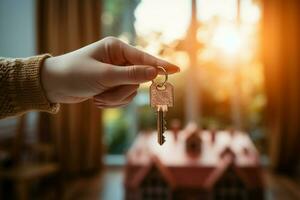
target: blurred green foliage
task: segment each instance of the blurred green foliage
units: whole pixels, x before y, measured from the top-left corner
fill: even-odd
[[[126,119],[124,115],[124,110],[123,112],[120,108],[114,112],[120,112],[120,116],[116,118],[113,120],[106,120],[106,129],[110,131],[106,134],[107,138],[106,137],[107,146],[107,150],[109,154],[117,154],[124,153],[124,152],[128,147],[128,133],[127,135],[129,128],[128,122],[129,123]]]

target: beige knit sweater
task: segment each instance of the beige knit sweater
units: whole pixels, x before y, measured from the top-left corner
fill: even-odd
[[[44,111],[52,113],[56,113],[59,108],[59,104],[54,104],[49,102],[45,95],[41,82],[40,75],[40,70],[42,66],[43,62],[46,58],[50,57],[50,55],[42,55],[38,56],[22,59],[2,58],[0,56],[0,119],[6,117],[18,115],[30,110],[35,110]]]

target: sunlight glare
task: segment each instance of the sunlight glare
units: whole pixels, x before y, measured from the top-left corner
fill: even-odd
[[[224,54],[231,55],[229,56],[235,55],[241,50],[242,42],[241,34],[238,29],[232,26],[229,25],[225,26],[225,25],[217,28],[212,39],[212,46],[219,50],[221,50]]]
[[[205,22],[209,21],[216,17],[218,17],[222,19],[227,21],[231,21],[236,19],[236,0],[198,0],[197,8],[198,12],[198,16],[197,17],[200,21]]]
[[[246,23],[254,24],[258,22],[260,20],[261,14],[260,9],[258,5],[253,3],[252,0],[245,0],[247,1],[243,1],[243,3],[241,5],[241,20]]]
[[[142,0],[138,6],[135,12],[136,21],[135,24],[135,28],[138,35],[143,36],[148,36],[149,33],[153,32],[157,32],[162,34],[162,39],[166,42],[170,42],[176,39],[184,37],[189,24],[190,16],[190,1],[184,0]]]

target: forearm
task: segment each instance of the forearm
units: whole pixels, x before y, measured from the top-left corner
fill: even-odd
[[[36,110],[49,112],[54,113],[58,111],[59,105],[50,103],[45,95],[41,82],[40,73],[42,65],[44,61],[50,55],[43,55],[41,56],[37,56],[24,59],[16,59],[0,58],[0,118],[3,118],[20,114],[30,110]]]
[[[54,103],[77,103],[82,102],[88,99],[92,99],[98,108],[110,108],[124,106],[130,103],[136,94],[139,84],[153,80],[160,73],[156,66],[163,66],[166,71],[170,74],[181,71],[178,67],[168,62],[150,55],[115,38],[107,37],[107,38],[91,44],[75,51],[59,56],[46,59],[49,55],[32,57],[27,59],[6,59],[0,58],[0,118],[16,115],[29,110],[36,110],[45,111],[53,113],[57,112],[59,104]]]

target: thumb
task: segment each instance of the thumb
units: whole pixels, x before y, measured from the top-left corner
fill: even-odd
[[[157,76],[158,72],[157,68],[152,66],[146,65],[133,65],[129,66],[115,66],[112,71],[113,71],[113,77],[114,85],[133,84],[138,84],[152,80]]]

